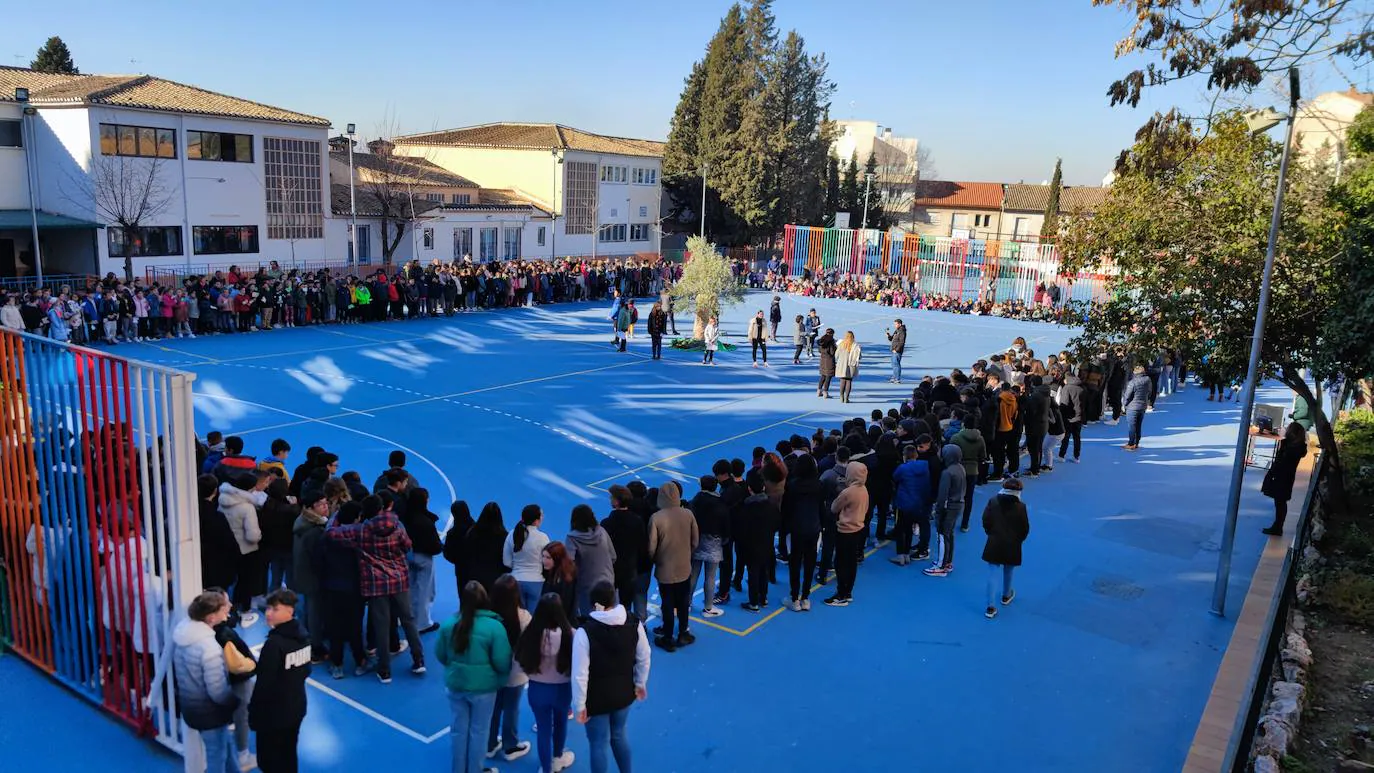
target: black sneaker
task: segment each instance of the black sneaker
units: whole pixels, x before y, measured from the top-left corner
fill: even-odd
[[[748,602],[744,602],[741,606],[745,611],[752,613],[756,613],[760,612],[761,608],[759,605]]]
[[[419,630],[418,633],[422,635],[434,632],[438,630],[441,624],[435,622]]]
[[[713,598],[712,603],[717,606],[727,604],[730,600],[730,593],[718,594]]]
[[[824,585],[828,583],[830,579],[830,573],[827,572],[818,574],[815,579],[815,584]]]
[[[676,644],[679,648],[691,645],[696,641],[696,638],[689,630],[680,634],[676,640]]]
[[[928,549],[924,550],[917,550],[914,552],[912,557],[917,561],[929,559],[930,557],[930,553]]]
[[[655,627],[652,632],[656,637],[661,637],[665,635],[666,631],[665,626],[660,625]]]
[[[668,652],[674,652],[676,649],[676,645],[673,639],[665,636],[659,636],[655,638],[655,644],[665,651]]]
[[[824,600],[826,605],[834,607],[846,607],[851,604],[851,599],[847,598],[842,598],[838,596],[832,596],[831,598]]]
[[[389,684],[393,681],[390,673],[385,673],[378,670],[377,675],[379,681],[383,684]]]
[[[427,672],[427,668],[423,662],[420,662],[413,665],[410,671],[413,675],[422,676]]]

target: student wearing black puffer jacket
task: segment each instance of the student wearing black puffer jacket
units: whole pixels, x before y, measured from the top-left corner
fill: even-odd
[[[807,454],[799,457],[794,465],[782,502],[782,519],[787,522],[792,538],[792,549],[789,555],[790,609],[797,612],[810,610],[809,596],[812,578],[815,573],[817,548],[822,526],[822,514],[827,508],[814,457]]]
[[[730,538],[730,515],[728,506],[724,503],[718,490],[719,482],[714,475],[703,475],[699,481],[701,489],[688,504],[697,524],[698,542],[691,555],[691,573],[688,587],[689,599],[694,592],[703,569],[705,573],[703,612],[705,617],[718,617],[724,612],[715,605],[717,576],[725,548]]]
[[[233,585],[238,572],[240,553],[233,531],[223,513],[218,510],[219,481],[213,475],[205,474],[197,478],[202,572],[202,581],[205,587],[228,588]]]
[[[259,514],[262,537],[260,545],[268,566],[268,581],[266,589],[269,593],[285,585],[289,587],[294,539],[293,532],[294,524],[300,513],[300,507],[289,493],[289,485],[285,479],[274,477],[266,489],[267,498]]]
[[[406,559],[410,579],[412,615],[421,634],[438,630],[439,623],[433,620],[431,613],[436,593],[433,560],[444,551],[436,526],[439,517],[429,509],[429,492],[423,488],[413,488],[406,492],[407,506],[400,519],[412,541],[412,550]]]
[[[355,665],[354,676],[361,676],[374,666],[366,656],[362,634],[364,600],[361,595],[358,551],[351,546],[334,540],[325,539],[320,545],[317,567],[318,577],[325,605],[325,631],[332,679],[341,679],[344,675],[342,666],[345,646],[352,652]],[[356,501],[345,502],[329,525],[349,525],[357,522],[361,514],[361,505]]]
[[[300,728],[307,711],[305,683],[311,672],[311,649],[308,635],[303,625],[294,618],[297,595],[289,589],[278,589],[268,594],[266,616],[271,629],[260,653],[256,684],[249,707],[249,723],[257,735],[258,764],[263,773],[294,773],[298,770],[297,745]]]

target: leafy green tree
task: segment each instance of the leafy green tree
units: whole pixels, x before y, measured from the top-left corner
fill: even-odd
[[[1042,239],[1052,239],[1057,237],[1059,229],[1060,197],[1062,186],[1062,159],[1057,159],[1050,185],[1049,195],[1040,234]]]
[[[1374,108],[1366,107],[1357,116],[1346,134],[1350,157],[1339,184],[1333,194],[1333,203],[1345,216],[1340,247],[1335,259],[1335,273],[1343,279],[1341,292],[1336,294],[1322,324],[1316,374],[1327,379],[1342,375],[1352,380],[1374,378],[1374,260],[1370,257],[1374,244]]]
[[[1112,345],[1149,358],[1164,349],[1180,349],[1201,372],[1223,383],[1242,378],[1247,369],[1249,344],[1256,313],[1281,146],[1263,135],[1251,135],[1238,112],[1218,115],[1204,136],[1176,116],[1157,116],[1137,136],[1136,144],[1123,158],[1107,198],[1092,217],[1068,216],[1059,237],[1065,273],[1110,262],[1120,273],[1110,298],[1091,312],[1075,346],[1084,355]],[[1339,460],[1331,425],[1301,372],[1314,363],[1321,348],[1317,333],[1327,311],[1347,289],[1348,278],[1337,270],[1342,214],[1328,203],[1329,172],[1302,164],[1291,164],[1261,356],[1261,377],[1277,379],[1306,401],[1324,452],[1339,472]]]
[[[672,286],[672,294],[682,308],[694,311],[693,338],[700,339],[706,323],[712,316],[719,316],[723,304],[736,303],[744,297],[744,289],[734,275],[730,261],[717,251],[716,245],[699,236],[693,236],[687,240],[688,259],[684,266],[682,278]]]
[[[80,73],[74,62],[70,51],[65,43],[57,35],[49,38],[36,54],[30,65],[31,70],[48,73],[70,74],[74,75]]]
[[[844,170],[840,188],[841,211],[849,213],[850,217],[850,227],[858,227],[862,194],[859,182],[859,170],[856,151],[851,156]]]
[[[826,176],[824,225],[834,226],[834,214],[843,210],[840,176],[840,160],[831,152],[827,157],[826,166]]]

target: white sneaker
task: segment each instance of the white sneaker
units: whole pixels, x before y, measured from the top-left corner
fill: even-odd
[[[238,753],[237,762],[239,769],[244,773],[254,770],[258,766],[258,762],[256,756],[248,750],[243,750]]]
[[[572,766],[575,760],[575,754],[570,750],[565,750],[564,753],[553,759],[553,764],[552,773],[557,773]]]
[[[506,761],[513,761],[522,757],[529,753],[531,749],[531,744],[527,741],[522,741],[515,748],[508,752],[504,752],[503,757]]]
[[[259,614],[251,610],[240,614],[240,628],[250,628],[258,622],[259,618]]]
[[[720,607],[712,607],[714,608],[707,609],[703,611],[703,616],[710,618],[722,616],[724,612]]]

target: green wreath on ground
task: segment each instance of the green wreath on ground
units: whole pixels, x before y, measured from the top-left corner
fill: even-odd
[[[671,343],[671,348],[683,351],[704,351],[704,340],[699,338],[683,338],[674,338]],[[718,350],[728,352],[733,351],[738,347],[723,341],[718,341]]]

